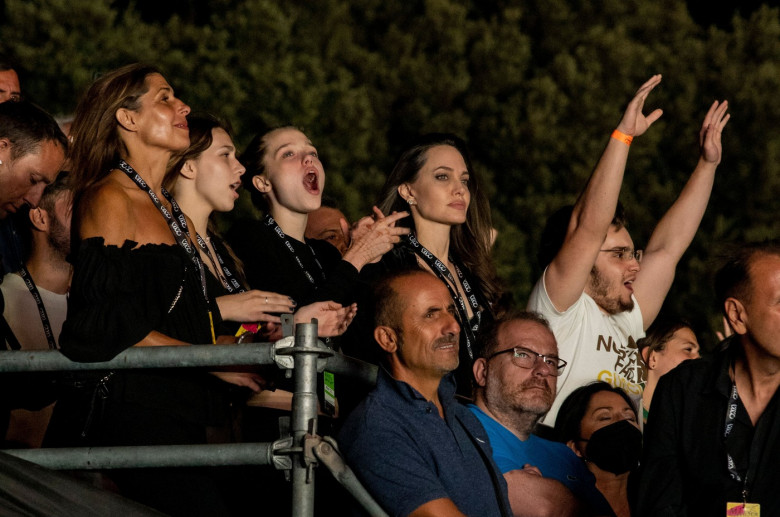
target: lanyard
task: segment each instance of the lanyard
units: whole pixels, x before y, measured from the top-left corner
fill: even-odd
[[[267,227],[272,228],[275,233],[295,259],[298,265],[310,283],[317,289],[317,282],[311,274],[306,268],[286,235],[270,214],[266,214],[264,218],[264,223]],[[309,244],[309,247],[315,262],[319,269],[323,282],[326,278],[324,270],[313,249]]]
[[[414,234],[410,233],[408,237],[408,241],[416,255],[422,259],[447,287],[455,304],[460,319],[466,342],[466,348],[470,359],[474,359],[472,347],[476,343],[475,333],[479,328],[481,321],[480,305],[476,294],[455,260],[450,255],[449,260],[453,265],[469,302],[476,317],[476,321],[473,326],[469,326],[469,319],[464,299],[457,290],[455,280],[451,273],[444,263],[423,246],[417,240]]]
[[[58,349],[52,328],[46,310],[39,292],[29,272],[23,264],[20,271],[20,275],[27,287],[36,303],[44,332],[48,341],[49,349],[54,350]]]
[[[243,293],[245,290],[238,281],[234,275],[227,266],[214,245],[214,254],[216,257],[216,262],[204,239],[196,232],[196,240],[199,247],[206,255],[210,261],[214,269],[216,275],[229,293]],[[219,263],[219,267],[217,266],[217,262]],[[223,274],[220,274],[220,269]]]
[[[138,173],[125,161],[125,160],[120,159],[118,166],[141,190],[145,190],[156,207],[164,217],[175,240],[193,262],[199,272],[203,296],[207,305],[213,343],[216,343],[210,300],[208,296],[204,266],[201,262],[199,254],[192,246],[187,223],[185,216],[176,202],[166,189],[160,189],[163,195],[171,204],[173,214],[163,206],[158,197]]]
[[[734,382],[732,388],[727,407],[726,417],[725,421],[724,440],[730,435],[735,423],[737,413],[739,397],[737,389],[736,382]],[[734,481],[743,483],[743,487],[742,492],[743,502],[747,502],[748,490],[748,477],[747,472],[743,480],[737,471],[735,463],[730,453],[727,452],[727,468],[730,476]]]

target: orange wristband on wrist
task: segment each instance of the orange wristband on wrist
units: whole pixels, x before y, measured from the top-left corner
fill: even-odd
[[[611,135],[611,137],[619,141],[624,143],[629,146],[632,144],[633,137],[622,132],[616,129],[615,129]]]

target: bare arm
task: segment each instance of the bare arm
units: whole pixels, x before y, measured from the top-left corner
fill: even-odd
[[[580,505],[577,499],[570,490],[557,480],[542,477],[537,470],[526,468],[506,472],[504,476],[507,482],[509,499],[514,517],[541,517],[545,516],[566,517],[579,515]]]
[[[711,106],[702,125],[699,138],[700,142],[701,154],[697,165],[678,198],[658,223],[647,245],[640,270],[634,283],[635,295],[642,310],[643,320],[645,330],[654,321],[672,284],[677,264],[694,237],[705,211],[713,186],[716,168],[720,162],[722,153],[721,134],[730,117],[726,112],[729,104],[725,101],[721,104],[716,101]]]
[[[548,267],[545,276],[545,286],[550,299],[558,310],[565,311],[581,296],[598,253],[606,235],[615,212],[628,154],[629,146],[611,137],[606,148],[585,188],[574,207],[563,246]],[[633,137],[640,136],[663,114],[659,108],[646,116],[642,113],[645,100],[654,87],[661,82],[661,75],[655,75],[641,86],[629,104],[617,128],[620,132]]]
[[[409,517],[467,517],[463,513],[459,511],[455,504],[449,498],[442,498],[430,501],[422,505],[409,514]]]

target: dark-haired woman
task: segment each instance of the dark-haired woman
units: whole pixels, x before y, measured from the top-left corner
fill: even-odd
[[[496,280],[491,250],[493,232],[489,204],[481,188],[476,171],[472,167],[465,143],[455,135],[434,133],[420,137],[404,150],[386,181],[379,208],[385,215],[408,210],[412,217],[400,220],[398,224],[409,228],[410,234],[382,259],[380,269],[392,269],[404,267],[418,267],[429,270],[442,280],[449,290],[461,323],[460,360],[458,371],[458,392],[470,397],[471,386],[470,382],[475,338],[484,320],[493,317],[493,308],[501,294]]]
[[[646,424],[654,391],[660,378],[684,361],[690,359],[698,359],[700,355],[700,346],[690,323],[680,318],[670,318],[664,317],[656,320],[647,330],[646,336],[637,341],[637,347],[644,363],[647,368],[647,381],[643,389],[641,401],[642,409],[642,421]]]
[[[175,96],[172,88],[156,68],[135,64],[116,69],[95,81],[79,103],[72,128],[73,145],[70,156],[75,188],[73,234],[75,265],[67,317],[60,339],[62,353],[74,360],[88,362],[109,360],[127,348],[137,346],[215,344],[215,327],[220,323],[219,309],[207,290],[206,273],[195,247],[193,228],[172,197],[162,187],[170,157],[190,146],[187,118],[190,108]],[[49,445],[157,445],[206,443],[214,431],[227,425],[226,385],[214,375],[192,370],[119,370],[88,379],[81,376],[62,392],[46,437]],[[228,513],[213,472],[196,469],[129,469],[109,473],[123,494],[172,515],[214,515]],[[251,386],[254,380],[251,374],[234,374],[225,380]]]
[[[634,403],[625,391],[601,381],[597,381],[574,390],[563,402],[557,416],[555,430],[558,439],[567,445],[583,460],[596,479],[596,486],[608,502],[617,517],[630,517],[629,496],[629,474],[638,467],[642,451],[642,437]]]

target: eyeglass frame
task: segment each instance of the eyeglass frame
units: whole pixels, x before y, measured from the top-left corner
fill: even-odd
[[[631,250],[631,248],[625,247],[617,247],[610,249],[602,249],[598,251],[603,252],[607,252],[619,254],[618,258],[622,261],[627,262],[633,259],[640,263],[641,263],[644,254],[644,250],[638,249]]]
[[[558,376],[562,375],[564,369],[568,362],[558,357],[544,354],[540,354],[525,347],[517,346],[496,352],[485,358],[486,362],[497,356],[509,352],[513,352],[512,361],[513,364],[518,367],[531,370],[536,367],[539,358],[542,358],[542,364],[550,371],[553,376]],[[516,363],[513,359],[520,359],[517,355],[518,350],[528,353],[533,359],[533,363],[529,366],[523,366]],[[553,367],[545,361],[555,359],[558,364]]]

